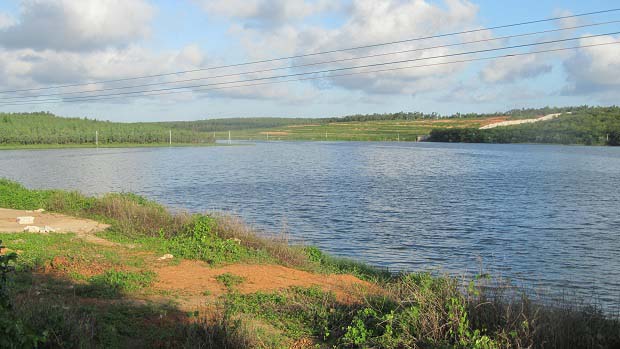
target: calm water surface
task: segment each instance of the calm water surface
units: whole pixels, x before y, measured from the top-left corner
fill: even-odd
[[[133,191],[173,207],[195,211],[214,210],[232,211],[256,227],[272,232],[287,231],[293,239],[318,246],[336,255],[351,257],[395,270],[436,270],[454,273],[475,272],[481,267],[497,276],[509,277],[516,283],[529,285],[546,292],[565,292],[569,295],[586,296],[596,295],[604,306],[616,308],[620,302],[620,148],[525,145],[423,144],[401,143],[295,143],[274,142],[228,147],[182,148],[32,150],[0,151],[0,176],[17,180],[32,188],[66,188],[96,194],[112,191]]]

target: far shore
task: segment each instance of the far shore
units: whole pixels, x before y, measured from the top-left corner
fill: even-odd
[[[200,147],[219,146],[225,144],[209,143],[171,143],[173,144],[165,143],[112,143],[95,145],[90,143],[86,143],[82,144],[14,144],[0,145],[0,150],[16,150],[39,149],[55,149],[78,148],[148,148],[171,147]]]

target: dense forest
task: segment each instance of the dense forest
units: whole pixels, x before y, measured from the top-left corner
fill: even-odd
[[[69,118],[59,117],[47,112],[38,112],[36,113],[0,113],[0,145],[21,145],[54,144],[64,145],[73,144],[95,144],[96,138],[96,132],[98,132],[98,140],[100,145],[123,143],[140,144],[169,143],[169,127],[150,123],[119,123],[78,118]],[[189,130],[172,130],[172,143],[204,143],[213,142],[211,134],[196,132]]]
[[[539,143],[562,144],[605,145],[620,145],[620,107],[581,107],[571,109],[571,114],[564,114],[560,117],[549,121],[488,129],[481,130],[474,128],[453,128],[433,129],[430,134],[430,141],[443,142],[496,143]],[[549,112],[559,112],[554,109]]]

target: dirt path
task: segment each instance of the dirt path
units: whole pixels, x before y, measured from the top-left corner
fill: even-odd
[[[489,129],[493,128],[500,127],[530,123],[534,123],[542,121],[547,121],[558,117],[563,113],[555,113],[553,114],[549,114],[541,117],[529,119],[510,120],[506,121],[502,121],[489,124],[480,127],[480,129]]]
[[[110,226],[93,220],[73,217],[60,214],[25,210],[19,210],[0,208],[0,232],[10,233],[21,232],[28,226],[33,226],[41,228],[50,227],[56,232],[70,232],[75,233],[79,236],[90,242],[106,245],[115,245],[111,242],[94,236],[93,233],[104,230]],[[23,217],[28,216],[34,217],[34,222],[30,224],[19,224],[16,217]]]
[[[181,294],[185,296],[184,306],[191,308],[203,303],[209,297],[222,295],[228,291],[215,277],[228,273],[244,278],[243,282],[236,287],[239,292],[243,294],[255,293],[259,291],[270,292],[286,289],[295,286],[306,287],[319,286],[322,290],[334,292],[339,301],[348,303],[356,301],[359,297],[355,290],[368,290],[376,287],[351,275],[337,274],[326,275],[313,273],[271,264],[256,265],[244,264],[235,264],[217,268],[213,268],[202,262],[186,260],[177,265],[169,265],[154,269],[158,276],[155,288],[160,290],[173,291],[177,294]]]

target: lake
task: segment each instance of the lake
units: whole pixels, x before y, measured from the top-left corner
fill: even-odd
[[[115,191],[132,191],[173,207],[192,211],[223,210],[239,215],[256,228],[273,233],[286,232],[292,240],[317,246],[335,255],[349,257],[394,270],[426,270],[471,275],[482,270],[550,294],[564,294],[569,297],[595,297],[606,308],[620,306],[620,148],[537,145],[450,144],[428,143],[285,142],[261,142],[223,147],[32,150],[0,150],[0,175],[20,182],[31,188],[53,188],[76,189],[91,195]]]

